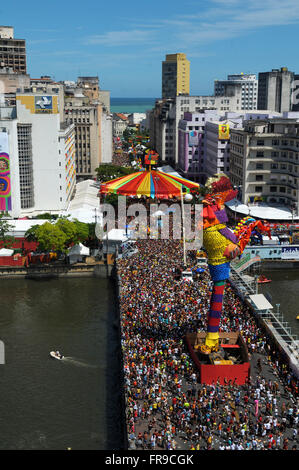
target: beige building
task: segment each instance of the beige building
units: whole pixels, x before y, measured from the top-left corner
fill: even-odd
[[[162,98],[174,98],[180,95],[189,95],[190,91],[190,62],[183,53],[178,53],[174,54],[170,54],[166,55],[166,59],[162,63]]]
[[[100,91],[98,77],[79,77],[77,83],[65,83],[64,90],[65,97],[64,112],[64,117],[66,121],[75,125],[76,145],[76,167],[78,179],[88,179],[96,176],[96,168],[102,163],[106,163],[112,161],[112,119],[107,108],[107,104],[101,103],[101,96],[105,96],[107,102],[107,95]]]
[[[285,205],[296,210],[298,216],[299,188],[299,119],[295,117],[275,118],[264,120],[245,121],[242,129],[231,129],[230,144],[230,177],[233,184],[242,188],[242,203],[247,204],[262,201],[271,204]]]

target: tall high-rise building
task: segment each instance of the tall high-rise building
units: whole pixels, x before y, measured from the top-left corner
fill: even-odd
[[[294,76],[293,72],[288,71],[287,67],[283,67],[280,69],[274,69],[270,72],[259,73],[258,100],[258,110],[267,110],[279,112],[286,112],[291,110],[292,89],[293,85]]]
[[[241,109],[246,110],[253,110],[257,109],[258,87],[258,82],[257,78],[255,74],[236,74],[232,75],[228,75],[227,80],[215,80],[214,84],[214,88],[215,96],[223,96],[227,94],[226,89],[228,85],[233,86],[233,85],[240,86],[242,91],[242,96]]]
[[[27,69],[26,60],[26,43],[24,39],[14,39],[14,28],[10,26],[0,26],[0,68],[7,67],[11,68],[15,72],[26,74]]]
[[[186,57],[185,53],[177,53],[175,54],[170,54],[166,55],[166,59],[162,63],[162,98],[174,98],[180,95],[189,95],[190,91],[190,61]]]

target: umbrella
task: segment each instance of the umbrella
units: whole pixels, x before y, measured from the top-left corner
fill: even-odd
[[[159,210],[157,211],[153,214],[153,217],[157,217],[165,215],[165,213],[163,211]]]
[[[105,183],[101,184],[100,194],[107,194],[112,193],[121,195],[132,196],[144,195],[145,196],[155,198],[165,198],[180,197],[181,193],[185,194],[198,189],[199,188],[199,184],[177,176],[172,175],[156,170],[144,170],[127,175],[123,177],[117,178]]]

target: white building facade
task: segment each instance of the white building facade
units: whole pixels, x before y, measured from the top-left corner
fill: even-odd
[[[215,96],[220,97],[225,93],[226,88],[228,84],[233,85],[241,86],[241,109],[246,110],[257,110],[258,94],[258,80],[256,74],[235,74],[233,75],[228,75],[227,80],[215,80],[214,85],[214,90]]]

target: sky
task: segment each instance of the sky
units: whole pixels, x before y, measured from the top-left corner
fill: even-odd
[[[299,0],[152,0],[148,2],[133,0],[83,0],[42,2],[35,0],[23,1],[15,0],[0,7],[0,24],[14,26],[16,38],[27,39],[27,72],[34,78],[48,74],[56,80],[76,80],[78,76],[94,75],[99,77],[101,90],[110,90],[112,97],[147,97],[160,98],[162,64],[166,54],[185,53],[190,62],[190,95],[213,94],[215,79],[225,79],[229,73],[259,73],[286,66],[292,71],[299,73],[299,58],[297,45],[299,29]]]

